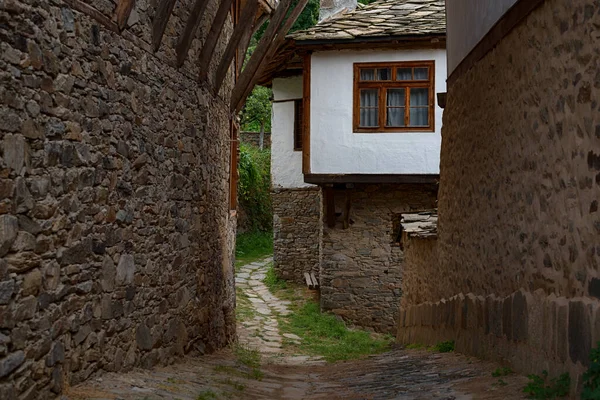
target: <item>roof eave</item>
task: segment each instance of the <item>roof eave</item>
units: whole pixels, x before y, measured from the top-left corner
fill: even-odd
[[[373,36],[359,37],[348,39],[324,39],[304,40],[290,39],[297,48],[305,49],[310,47],[329,46],[333,46],[352,47],[352,45],[364,44],[368,43],[373,45],[380,44],[384,45],[408,43],[423,42],[438,43],[443,42],[445,45],[446,37],[446,32],[442,33],[435,33],[416,35]]]

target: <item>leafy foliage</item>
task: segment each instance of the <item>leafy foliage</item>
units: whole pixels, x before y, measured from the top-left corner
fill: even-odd
[[[242,233],[236,236],[236,265],[245,265],[263,258],[273,253],[273,235],[271,231],[265,232],[256,231],[252,232]]]
[[[257,231],[268,232],[272,231],[272,205],[270,193],[270,150],[260,150],[252,145],[242,144],[241,143],[240,147],[238,192],[240,205],[242,206],[248,217],[248,225],[251,231]]]
[[[285,280],[279,278],[276,274],[272,263],[270,263],[264,278],[263,281],[269,290],[273,293],[278,290],[282,290],[287,288],[287,284]]]
[[[272,95],[272,89],[261,86],[256,86],[246,101],[242,115],[242,130],[256,132],[270,132],[271,128],[271,115],[272,105],[271,101]]]
[[[600,342],[598,342],[597,347],[591,350],[590,355],[590,366],[583,376],[583,388],[581,396],[581,400],[600,400]]]
[[[371,4],[372,3],[377,0],[358,0],[358,3],[365,5]]]
[[[453,341],[443,341],[445,342],[440,342],[433,346],[432,350],[442,353],[451,352],[453,352],[455,347],[455,342]]]
[[[548,379],[548,373],[545,369],[541,376],[533,374],[527,376],[530,381],[523,390],[529,397],[531,399],[541,400],[563,398],[569,394],[570,384],[570,374],[565,373],[556,378]]]

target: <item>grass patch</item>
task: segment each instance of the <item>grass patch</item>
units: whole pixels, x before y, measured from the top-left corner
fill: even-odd
[[[261,360],[260,354],[257,350],[253,350],[242,346],[238,344],[234,346],[234,353],[237,359],[241,364],[246,366],[250,368],[259,368]]]
[[[356,359],[369,354],[379,353],[388,350],[393,339],[390,335],[379,335],[375,337],[365,331],[348,329],[345,324],[333,315],[325,313],[321,313],[319,304],[313,301],[308,301],[285,318],[281,318],[281,326],[284,331],[296,334],[302,338],[299,348],[310,354],[323,356],[326,361],[333,362],[340,360]]]
[[[272,261],[268,266],[268,268],[263,281],[271,293],[274,293],[278,291],[286,289],[287,285],[286,281],[277,277],[274,268]]]
[[[236,309],[235,309],[237,321],[243,322],[250,321],[255,317],[255,310],[252,304],[247,295],[241,288],[237,287],[236,290]]]
[[[426,348],[426,346],[420,343],[410,343],[412,344],[407,344],[405,347],[405,349],[416,350],[421,350]]]
[[[513,371],[511,368],[505,367],[500,367],[498,368],[492,372],[492,376],[495,377],[501,377],[509,375],[513,373]]]
[[[236,249],[235,253],[236,257],[236,266],[245,265],[263,258],[272,254],[273,252],[273,232],[249,232],[247,233],[239,234],[236,239]]]
[[[237,381],[233,380],[230,378],[225,378],[227,379],[222,379],[215,381],[218,383],[230,386],[236,390],[239,391],[244,391],[245,389],[245,385]]]
[[[209,389],[210,390],[207,390],[198,395],[197,400],[213,400],[218,398],[216,393],[213,391]]]
[[[445,342],[440,342],[433,346],[432,346],[431,350],[436,351],[442,353],[453,352],[455,347],[455,342],[453,341],[443,341]]]

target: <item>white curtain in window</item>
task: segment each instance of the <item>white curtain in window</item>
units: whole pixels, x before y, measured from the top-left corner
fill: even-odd
[[[400,81],[401,80],[412,80],[412,68],[398,68],[397,70],[397,74],[396,79]]]
[[[360,69],[360,80],[363,81],[371,81],[375,80],[375,70],[373,69]]]
[[[405,89],[387,89],[387,111],[386,126],[395,127],[404,126],[405,110]]]
[[[378,127],[378,89],[367,89],[360,91],[360,126],[365,127]]]
[[[410,91],[410,126],[427,126],[429,123],[429,118],[428,114],[429,110],[429,88],[411,88]]]

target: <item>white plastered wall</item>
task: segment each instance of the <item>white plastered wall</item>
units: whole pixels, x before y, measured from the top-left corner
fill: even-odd
[[[301,76],[286,78],[275,78],[272,85],[274,102],[272,110],[271,161],[272,183],[275,188],[293,188],[310,187],[311,185],[304,183],[304,177],[302,171],[302,151],[294,151],[294,99],[302,99],[303,91],[303,80]]]
[[[447,24],[448,74],[451,74],[460,63],[489,31],[496,23],[518,0],[452,0],[446,2]]]
[[[353,133],[353,63],[368,62],[385,62],[431,60],[435,60],[435,93],[446,92],[446,50],[434,50],[337,51],[315,52],[311,58],[311,133],[310,137],[311,155],[311,173],[316,174],[439,174],[442,118],[442,109],[435,103],[435,132]]]

